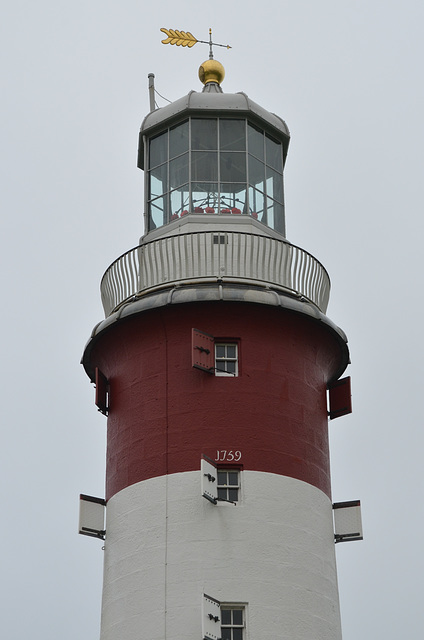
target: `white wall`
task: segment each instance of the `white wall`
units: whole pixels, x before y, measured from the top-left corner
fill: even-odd
[[[299,480],[262,472],[244,471],[241,476],[242,495],[239,505],[221,504],[214,506],[200,495],[200,470],[155,478],[127,487],[110,499],[107,509],[107,536],[105,544],[105,561],[101,640],[201,640],[202,606],[203,592],[223,602],[245,603],[247,620],[246,639],[341,640],[341,634],[334,547],[331,502],[320,490]]]

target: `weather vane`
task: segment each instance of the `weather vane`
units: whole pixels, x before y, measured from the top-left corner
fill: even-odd
[[[213,59],[213,46],[217,46],[224,47],[228,49],[233,48],[229,45],[225,45],[213,42],[212,39],[212,28],[209,29],[209,41],[204,41],[196,39],[190,32],[187,32],[162,28],[160,30],[167,35],[166,39],[161,41],[164,44],[168,44],[192,48],[197,43],[209,44],[209,59]]]

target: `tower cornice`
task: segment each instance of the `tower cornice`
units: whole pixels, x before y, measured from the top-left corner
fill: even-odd
[[[102,321],[95,326],[85,347],[81,362],[85,369],[88,376],[94,381],[94,371],[91,359],[91,352],[100,337],[121,323],[135,316],[157,309],[168,307],[172,305],[186,305],[197,303],[226,302],[249,305],[263,305],[276,308],[282,311],[303,316],[312,322],[318,323],[331,333],[340,346],[340,357],[339,366],[333,377],[336,381],[340,377],[350,362],[347,335],[332,320],[302,296],[290,295],[281,290],[255,286],[253,282],[249,284],[245,283],[228,282],[223,279],[215,282],[203,282],[202,286],[197,282],[181,284],[170,287],[159,287],[139,297],[135,297],[123,304]]]

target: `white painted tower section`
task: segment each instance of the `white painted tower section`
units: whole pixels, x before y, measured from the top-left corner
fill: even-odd
[[[108,502],[101,640],[145,638],[152,640],[177,640],[202,637],[201,615],[203,594],[207,594],[223,603],[244,605],[246,617],[245,639],[341,640],[331,502],[323,492],[305,482],[279,475],[245,470],[241,474],[241,499],[236,506],[229,503],[214,505],[200,496],[200,471],[174,474],[150,479],[131,486],[114,495]]]

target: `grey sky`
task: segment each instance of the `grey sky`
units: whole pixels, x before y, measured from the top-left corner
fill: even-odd
[[[46,640],[91,640],[98,637],[102,574],[101,542],[77,535],[79,492],[104,496],[105,419],[95,411],[92,388],[78,361],[93,326],[103,318],[98,286],[104,270],[119,255],[137,244],[142,231],[143,175],[136,167],[138,128],[148,110],[147,73],[155,72],[157,90],[172,101],[200,86],[196,69],[208,56],[207,46],[198,44],[191,50],[162,45],[160,27],[188,30],[203,40],[212,26],[216,40],[233,45],[233,50],[216,49],[216,56],[226,68],[225,92],[241,91],[286,120],[292,135],[285,176],[288,239],[311,252],[327,267],[333,284],[328,316],[348,333],[352,359],[353,414],[330,423],[334,501],[361,498],[365,541],[336,547],[344,640],[421,639],[424,562],[420,539],[424,528],[422,467],[423,427],[421,399],[423,393],[422,288],[424,84],[422,80],[424,4],[418,1],[303,0],[230,3],[217,0],[208,7],[189,2],[150,4],[140,2],[17,0],[3,4],[0,41],[2,64],[1,215],[2,296],[2,446],[0,450],[0,482],[2,498],[1,638],[17,640],[27,637]]]

